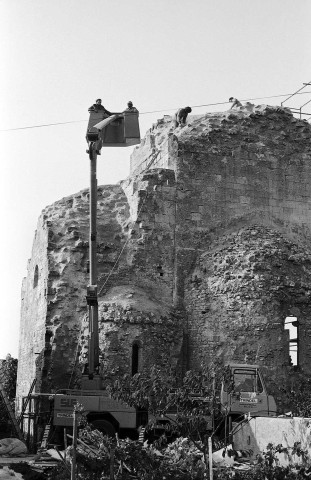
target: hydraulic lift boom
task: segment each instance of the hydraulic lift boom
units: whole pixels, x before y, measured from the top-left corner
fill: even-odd
[[[98,118],[98,112],[90,112],[90,118],[86,137],[89,144],[88,152],[90,161],[90,194],[89,198],[90,218],[89,249],[90,282],[87,288],[87,300],[89,320],[88,366],[83,378],[82,389],[101,389],[101,380],[99,376],[99,347],[98,324],[98,303],[97,270],[97,155],[101,155],[101,148],[105,146],[130,146],[140,143],[140,136],[138,120],[138,113],[125,112],[121,114],[115,114],[103,119]]]

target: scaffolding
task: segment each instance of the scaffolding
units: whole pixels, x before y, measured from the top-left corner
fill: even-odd
[[[46,446],[49,440],[51,427],[52,411],[52,401],[53,395],[49,394],[29,393],[27,397],[23,397],[22,402],[23,408],[23,412],[19,418],[19,420],[26,444],[30,452],[36,453],[39,448],[43,446],[43,442]]]

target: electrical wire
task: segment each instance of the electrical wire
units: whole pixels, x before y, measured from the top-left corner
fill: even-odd
[[[293,94],[279,94],[281,95],[276,95],[270,96],[251,98],[246,99],[242,99],[239,101],[245,101],[243,102],[249,101],[274,98],[288,96]],[[197,105],[193,105],[192,108],[197,108],[211,106],[223,105],[229,103],[231,103],[227,101],[223,102],[221,102],[205,104]],[[148,112],[144,112],[140,113],[140,115],[147,114],[163,112],[168,111],[176,110],[177,107],[174,108],[166,109],[152,111]],[[309,92],[305,92],[297,93],[297,95],[301,95],[311,93],[311,91]]]
[[[77,123],[87,122],[89,120],[75,120],[73,121],[63,122],[59,122],[47,124],[41,124],[37,125],[20,127],[5,129],[0,129],[0,132],[14,131],[19,130],[30,129],[68,124]],[[262,97],[258,97],[245,99],[241,99],[242,102],[266,99],[284,97],[286,97],[294,94],[280,94],[278,95],[268,96]],[[170,107],[172,108],[158,110],[148,111],[138,113],[141,115],[174,111],[180,107]],[[193,105],[192,108],[208,107],[210,106],[225,105],[231,102],[225,101],[226,102],[208,103],[210,104]],[[306,92],[298,92],[294,95],[302,95],[311,93],[311,91]]]
[[[88,120],[74,120],[76,121],[61,122],[46,124],[35,125],[31,126],[19,127],[7,129],[1,129],[0,131],[11,131],[18,130],[29,129],[45,127],[60,125],[67,124],[78,123],[82,122],[86,122]]]

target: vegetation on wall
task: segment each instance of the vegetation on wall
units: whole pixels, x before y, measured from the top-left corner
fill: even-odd
[[[0,370],[0,381],[5,394],[11,405],[13,412],[15,408],[16,380],[17,378],[17,370],[18,360],[13,358],[9,353],[5,359],[1,361]],[[0,398],[0,418],[1,432],[6,433],[9,429],[9,423],[5,407],[2,398]]]

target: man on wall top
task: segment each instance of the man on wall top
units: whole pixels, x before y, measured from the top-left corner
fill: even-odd
[[[186,125],[186,120],[189,112],[190,113],[192,111],[191,107],[188,106],[183,108],[178,109],[173,118],[174,123],[174,127],[177,128],[178,126],[182,126]]]
[[[230,96],[229,100],[232,104],[230,108],[231,109],[233,109],[235,107],[241,107],[242,105],[242,104],[237,98],[231,97]]]

